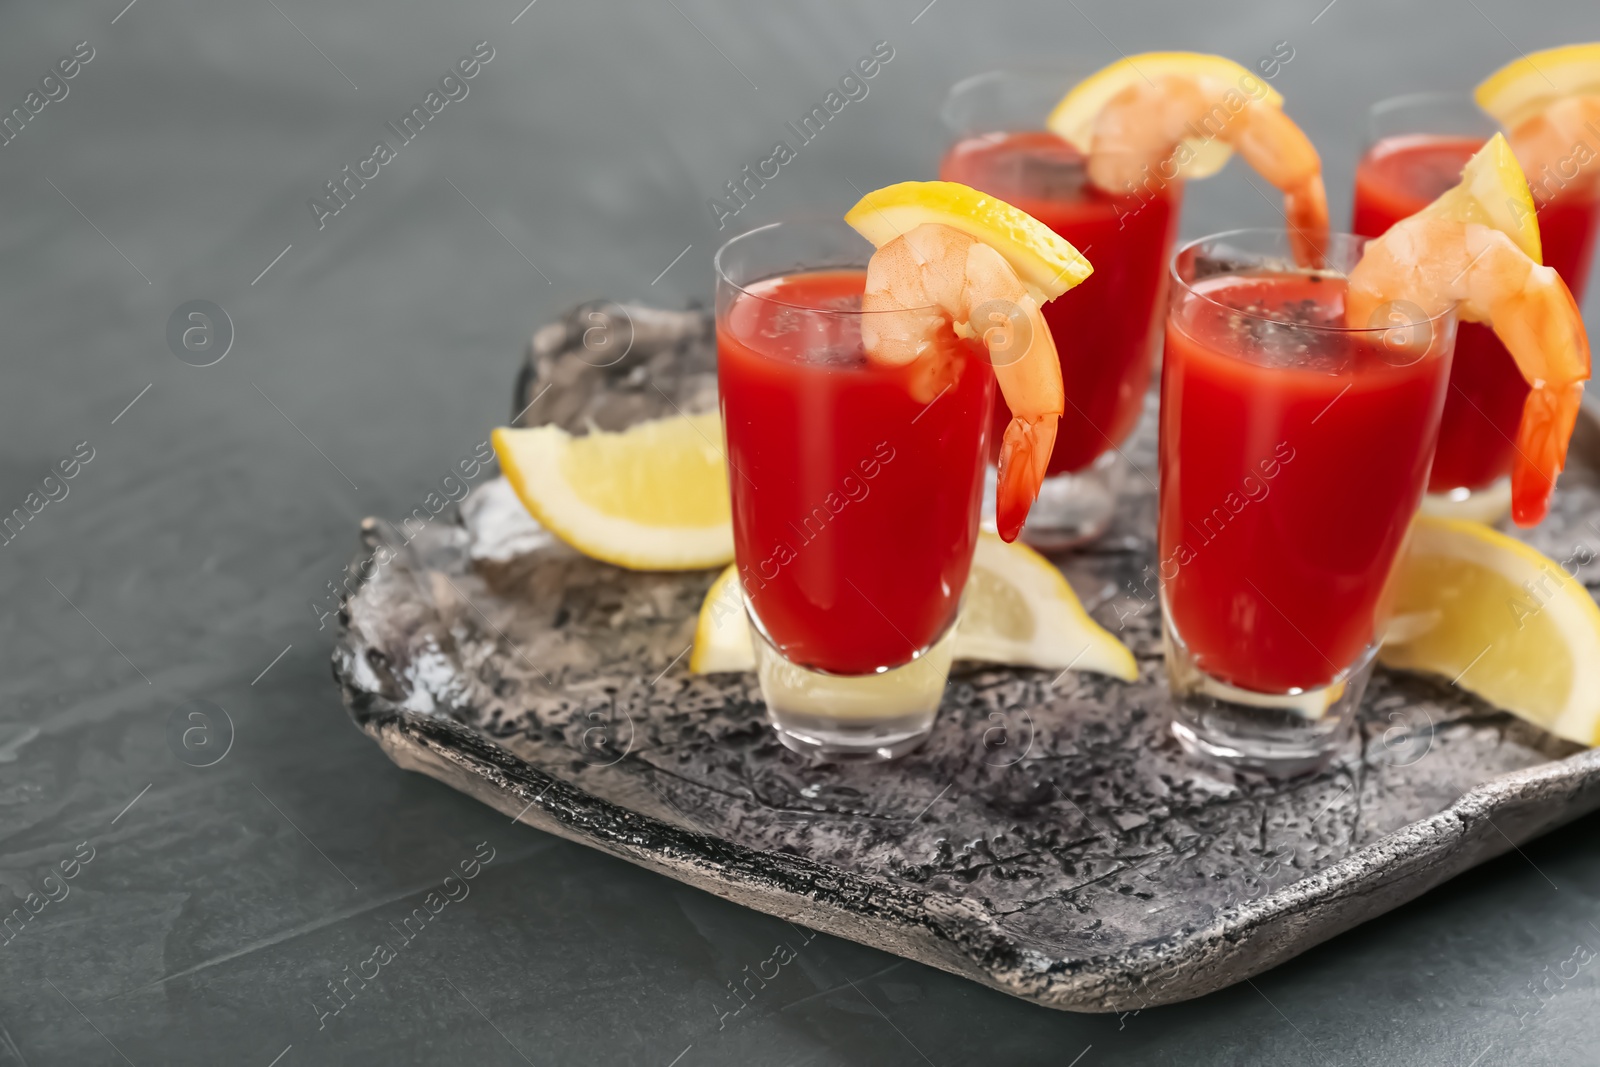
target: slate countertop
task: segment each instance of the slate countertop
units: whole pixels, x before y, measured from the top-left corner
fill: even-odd
[[[329,675],[331,596],[365,514],[397,518],[427,504],[506,416],[511,376],[530,329],[580,299],[705,300],[715,245],[734,231],[792,214],[837,214],[863,189],[932,173],[943,139],[935,110],[951,80],[1007,63],[1189,46],[1249,61],[1293,52],[1274,80],[1324,153],[1336,222],[1343,222],[1367,105],[1396,92],[1467,86],[1518,51],[1600,37],[1600,11],[1583,3],[1280,4],[817,3],[758,9],[706,0],[583,6],[566,0],[446,3],[114,1],[0,8],[0,111],[23,108],[0,152],[0,512],[38,510],[0,550],[0,898],[30,915],[0,933],[0,1064],[323,1064],[1239,1064],[1561,1065],[1593,1062],[1600,941],[1600,818],[1574,824],[1259,978],[1199,1001],[1120,1017],[1054,1014],[907,961],[791,926],[522,826],[428,779],[401,772],[350,725]],[[880,41],[893,53],[872,80],[720,229],[710,201],[772,149]],[[1239,167],[1188,191],[1185,234],[1276,221],[1276,208]],[[780,957],[780,974],[734,1013],[726,984]]]

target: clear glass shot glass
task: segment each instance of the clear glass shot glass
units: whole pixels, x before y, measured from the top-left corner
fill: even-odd
[[[729,466],[735,551],[769,719],[785,746],[817,759],[890,759],[913,750],[931,733],[950,667],[955,624],[976,544],[994,397],[993,373],[979,343],[959,339],[946,325],[932,355],[900,368],[869,364],[862,345],[863,324],[878,315],[879,334],[893,329],[884,312],[863,313],[860,306],[871,245],[841,221],[797,221],[768,225],[728,241],[716,255],[718,380]]]
[[[1515,456],[1514,441],[1529,388],[1507,350],[1486,325],[1462,322],[1424,512],[1493,523],[1504,520],[1510,512],[1510,472]],[[1500,127],[1465,93],[1418,93],[1386,99],[1373,106],[1368,115],[1368,146],[1356,170],[1352,229],[1363,236],[1377,237],[1400,219],[1415,213],[1458,182],[1463,165]],[[1576,170],[1558,174],[1545,167],[1527,174],[1534,197],[1546,264],[1555,268],[1581,303],[1591,266],[1600,219],[1600,184],[1576,180]],[[1600,155],[1600,136],[1587,148]]]
[[[1159,558],[1166,663],[1175,707],[1174,733],[1187,751],[1243,771],[1284,778],[1321,767],[1344,740],[1362,697],[1388,614],[1388,583],[1425,489],[1438,433],[1455,337],[1454,310],[1429,318],[1413,305],[1387,304],[1371,324],[1346,325],[1344,275],[1358,260],[1366,239],[1333,234],[1325,269],[1297,267],[1285,230],[1241,230],[1185,244],[1175,255],[1161,379]]]
[[[1095,265],[1091,278],[1042,309],[1058,347],[1067,402],[1046,478],[1021,535],[1030,544],[1050,552],[1091,541],[1107,530],[1130,469],[1120,447],[1138,423],[1160,342],[1160,326],[1165,312],[1166,267],[1176,233],[1184,183],[1150,168],[1141,187],[1112,195],[1090,184],[1084,155],[1045,128],[1045,119],[1066,92],[1095,69],[1086,66],[995,71],[968,78],[951,88],[940,114],[953,140],[941,163],[939,178],[972,186],[1023,209],[1077,247]],[[1010,414],[1002,397],[997,397],[995,443]]]

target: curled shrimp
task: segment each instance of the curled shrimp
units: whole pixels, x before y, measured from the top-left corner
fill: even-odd
[[[940,334],[951,329],[965,337],[982,336],[1001,391],[1013,415],[1004,433],[999,460],[996,506],[998,531],[1005,541],[1014,541],[1043,482],[1065,400],[1058,354],[1035,295],[997,251],[960,230],[937,223],[924,223],[881,245],[869,260],[862,307],[865,314],[861,340],[870,359],[886,365],[905,365],[937,350]]]
[[[1347,320],[1353,327],[1373,322],[1387,301],[1399,298],[1415,301],[1430,318],[1456,304],[1460,319],[1488,324],[1503,343],[1530,387],[1514,444],[1517,452],[1512,472],[1512,515],[1518,526],[1533,526],[1545,517],[1556,477],[1561,472],[1581,402],[1583,384],[1590,376],[1590,351],[1580,312],[1569,289],[1554,269],[1537,263],[1505,233],[1487,225],[1422,214],[1402,220],[1370,244],[1348,278]]]
[[[1284,193],[1294,255],[1305,266],[1320,266],[1330,226],[1319,154],[1304,133],[1282,110],[1221,79],[1198,75],[1162,74],[1149,79],[1139,79],[1111,98],[1095,119],[1088,161],[1089,180],[1104,190],[1118,193],[1140,188],[1154,166],[1161,180],[1173,180],[1195,152],[1194,144],[1216,140],[1232,146],[1264,179]]]
[[[1519,125],[1507,137],[1518,160],[1530,176],[1543,171],[1534,181],[1535,187],[1541,187],[1540,199],[1548,199],[1558,192],[1588,192],[1600,189],[1600,156],[1592,146],[1593,131],[1600,128],[1600,95],[1580,95],[1561,99]]]

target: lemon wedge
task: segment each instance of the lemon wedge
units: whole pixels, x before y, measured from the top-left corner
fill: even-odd
[[[958,183],[940,181],[910,182],[891,185],[866,194],[843,218],[877,248],[920,225],[935,222],[961,231],[997,251],[1042,302],[1055,298],[1085,280],[1093,270],[1088,260],[1069,242],[1025,212],[997,198]]]
[[[1132,84],[1152,81],[1167,74],[1210,79],[1236,89],[1241,94],[1281,110],[1284,97],[1254,72],[1223,56],[1189,52],[1151,52],[1127,57],[1111,64],[1075,85],[1062,99],[1047,119],[1045,126],[1086,155],[1091,151],[1094,124],[1100,113],[1112,99]],[[1183,142],[1191,152],[1181,171],[1186,178],[1205,178],[1221,170],[1231,157],[1233,148],[1219,137],[1197,137]]]
[[[1504,135],[1496,134],[1465,164],[1460,182],[1416,214],[1485,225],[1505,233],[1536,263],[1542,263],[1542,246],[1535,205],[1523,171]]]
[[[1520,541],[1472,521],[1419,516],[1413,524],[1408,549],[1394,580],[1394,617],[1378,657],[1385,666],[1438,674],[1491,703],[1564,738],[1589,746],[1600,742],[1600,608],[1586,588],[1560,564]]]
[[[1062,574],[1046,558],[1020,543],[1007,543],[992,531],[981,532],[957,625],[953,656],[958,659],[1057,670],[1070,668],[1109,675],[1129,682],[1138,679],[1138,668],[1130,650],[1091,618]],[[692,672],[752,671],[756,668],[751,634],[744,613],[737,569],[730,565],[708,591],[700,612],[689,666]]]
[[[734,557],[720,415],[713,413],[646,421],[618,433],[596,432],[577,437],[553,425],[527,429],[501,427],[494,430],[491,439],[505,476],[533,517],[562,540],[588,556],[638,571],[696,569],[722,565]]]
[[[1484,80],[1475,90],[1475,98],[1480,107],[1509,130],[1514,130],[1561,99],[1572,96],[1600,94],[1600,42],[1564,46],[1531,53],[1506,65]]]
[[[1051,669],[1075,668],[1133,681],[1139,676],[1131,651],[1090,617],[1065,577],[1048,559],[1020,542],[1007,543],[990,530],[981,532],[958,625],[954,656],[963,659]]]
[[[718,577],[706,594],[699,613],[689,663],[690,672],[698,674],[751,671],[756,669],[752,637],[746,616],[736,564],[730,564]]]

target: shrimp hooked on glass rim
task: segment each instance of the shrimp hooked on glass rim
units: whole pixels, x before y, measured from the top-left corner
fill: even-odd
[[[957,182],[902,182],[866,194],[845,216],[845,221],[876,247],[867,268],[862,305],[863,315],[862,342],[869,361],[894,367],[920,362],[925,384],[949,372],[949,342],[956,336],[980,338],[1012,416],[1002,438],[996,499],[998,532],[1006,542],[1015,540],[1045,477],[1065,399],[1059,356],[1040,307],[1089,278],[1094,267],[1073,245],[1027,213],[1003,201]]]
[[[1319,266],[1330,225],[1319,155],[1303,131],[1278,107],[1249,95],[1229,82],[1202,75],[1165,74],[1134,81],[1109,101],[1094,122],[1087,168],[1091,182],[1110,192],[1138,190],[1154,165],[1180,172],[1188,141],[1214,139],[1233,147],[1260,176],[1282,192],[1295,255],[1304,265]]]
[[[991,247],[954,227],[926,222],[881,245],[869,260],[862,308],[865,313],[862,342],[869,358],[884,365],[902,366],[935,351],[941,332],[953,329],[958,335],[982,338],[1002,394],[1013,415],[1003,434],[996,501],[998,530],[1003,540],[1014,541],[1042,484],[1065,402],[1059,357],[1038,300],[1008,262]]]
[[[1533,526],[1543,519],[1579,413],[1584,382],[1590,377],[1590,350],[1581,315],[1570,291],[1555,269],[1540,264],[1542,249],[1533,204],[1523,172],[1503,134],[1496,134],[1463,167],[1461,183],[1367,244],[1359,262],[1348,272],[1346,320],[1355,327],[1375,321],[1391,300],[1411,301],[1431,318],[1455,305],[1460,319],[1487,324],[1506,347],[1529,387],[1517,433],[1511,480],[1513,520],[1520,526]]]
[[[1236,150],[1262,177],[1283,192],[1294,254],[1302,266],[1321,267],[1329,226],[1320,158],[1306,135],[1282,112],[1283,96],[1251,70],[1223,56],[1191,52],[1153,52],[1124,57],[1074,85],[1047,118],[1047,127],[1085,155],[1090,182],[1108,193],[1143,197],[1180,178],[1202,178],[1218,172]]]
[[[1505,346],[1530,387],[1515,440],[1516,456],[1512,472],[1513,517],[1519,526],[1530,526],[1542,521],[1580,409],[1584,381],[1590,377],[1590,352],[1581,317],[1571,292],[1554,269],[1537,263],[1503,232],[1483,224],[1419,215],[1401,220],[1382,237],[1373,241],[1349,276],[1347,321],[1360,325],[1382,310],[1388,294],[1404,292],[1432,317],[1455,303],[1461,320],[1488,324]],[[1427,251],[1419,263],[1418,249]]]

